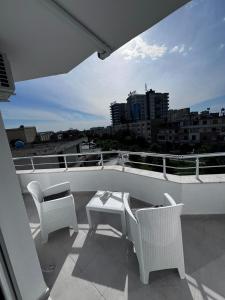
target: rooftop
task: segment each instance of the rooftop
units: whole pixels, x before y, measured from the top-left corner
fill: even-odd
[[[89,231],[85,207],[95,192],[76,192],[74,196],[80,232],[76,233],[71,229],[62,229],[50,234],[48,243],[41,244],[39,221],[34,202],[28,194],[24,194],[24,199],[30,223],[32,233],[36,246],[44,278],[51,291],[50,295],[54,300],[61,299],[74,299],[76,294],[76,299],[111,299],[132,299],[165,299],[169,300],[184,299],[202,299],[221,300],[225,299],[225,288],[224,284],[225,272],[225,215],[182,216],[182,226],[184,250],[184,256],[186,271],[186,279],[180,280],[176,270],[164,270],[150,273],[150,281],[148,285],[143,285],[140,281],[138,264],[136,256],[133,252],[131,243],[121,235],[120,219],[118,215],[102,214],[97,213],[93,215],[95,223],[99,224],[93,231]],[[55,269],[51,269],[51,265],[55,266]]]

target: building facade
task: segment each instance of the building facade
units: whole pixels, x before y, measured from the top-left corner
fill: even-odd
[[[196,112],[189,112],[189,114],[185,114],[181,120],[180,116],[176,121],[171,122],[167,122],[166,126],[158,130],[157,136],[157,140],[159,143],[163,143],[167,142],[183,144],[196,144],[200,143],[205,144],[225,143],[225,116],[218,113],[209,113],[209,111],[204,111],[200,113]],[[179,116],[179,111],[175,113]]]
[[[49,142],[51,140],[51,136],[55,133],[52,131],[47,131],[45,132],[39,132],[38,134],[41,142]]]
[[[145,102],[146,100],[145,111],[145,119],[148,120],[166,120],[168,116],[169,100],[169,93],[160,93],[153,91],[155,90],[150,89],[150,90],[146,92],[146,97]]]
[[[188,116],[190,115],[190,108],[184,108],[180,109],[170,109],[168,110],[168,114],[167,118],[168,122],[173,122],[180,121],[184,119]]]
[[[133,92],[129,94],[127,100],[127,122],[137,122],[146,120],[146,95],[144,94],[137,94],[134,92]]]
[[[18,128],[6,129],[6,132],[8,137],[9,143],[14,142],[18,140],[22,141],[26,144],[32,143],[35,142],[37,136],[37,132],[36,127],[27,127],[21,126]]]
[[[146,141],[151,142],[156,139],[156,124],[163,122],[165,122],[168,116],[169,98],[169,93],[158,93],[151,89],[144,94],[137,94],[136,91],[130,92],[127,98],[127,103],[119,103],[113,102],[110,106],[113,130],[113,133],[126,130],[133,134],[137,137],[142,137],[146,139]]]
[[[120,103],[114,102],[110,104],[110,109],[112,124],[113,126],[126,123],[127,121],[127,103]]]

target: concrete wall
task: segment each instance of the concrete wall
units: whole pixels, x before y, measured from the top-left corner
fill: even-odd
[[[66,181],[70,182],[72,191],[88,191],[103,190],[122,191],[129,192],[134,197],[155,204],[164,203],[163,194],[167,192],[172,195],[177,202],[183,202],[184,204],[183,214],[225,214],[225,198],[224,193],[225,187],[225,183],[202,183],[198,182],[194,183],[186,183],[173,180],[165,180],[161,173],[151,172],[151,176],[146,176],[146,171],[128,168],[126,168],[123,172],[121,167],[117,166],[101,169],[97,167],[87,168],[79,168],[67,171],[61,170],[55,170],[37,171],[32,173],[28,172],[17,172],[23,192],[26,192],[26,185],[33,180],[38,180],[44,188],[50,185]],[[173,178],[180,177],[178,176],[173,176]]]
[[[28,219],[22,196],[20,187],[13,163],[12,157],[2,119],[1,114],[0,115],[0,139],[1,143],[0,168],[0,225],[2,236],[7,253],[3,254],[8,257],[11,264],[14,275],[16,279],[16,285],[19,291],[18,299],[29,300],[37,300],[47,293],[47,287],[44,281],[34,243],[31,233]]]

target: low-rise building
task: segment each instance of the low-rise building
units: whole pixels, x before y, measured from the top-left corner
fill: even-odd
[[[45,132],[39,132],[38,134],[41,142],[49,142],[51,140],[51,136],[55,133],[52,131],[47,131]]]
[[[190,108],[183,108],[181,109],[170,109],[168,110],[167,121],[170,122],[174,122],[182,120],[186,118],[186,116],[190,115]]]
[[[14,142],[18,140],[22,141],[26,144],[32,143],[35,142],[37,136],[37,132],[36,127],[32,126],[33,127],[26,127],[22,125],[18,128],[5,129],[8,137],[9,143]]]
[[[221,143],[225,142],[225,116],[214,113],[204,112],[200,113],[194,112],[195,113],[190,113],[185,115],[182,120],[175,122],[167,122],[166,126],[158,129],[157,137],[157,141],[161,143],[169,142],[173,143],[186,144],[196,144],[200,143],[204,144],[209,143]]]

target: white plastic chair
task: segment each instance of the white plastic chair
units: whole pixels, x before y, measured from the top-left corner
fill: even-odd
[[[73,227],[75,231],[78,231],[77,216],[76,217],[74,198],[70,191],[70,186],[69,182],[60,183],[50,187],[42,191],[40,184],[36,181],[31,181],[27,186],[28,191],[29,191],[33,198],[37,209],[40,221],[41,232],[42,242],[44,243],[48,241],[48,234],[54,231],[64,227]],[[69,191],[68,195],[48,201],[44,201],[44,197],[61,193],[65,192]]]
[[[130,209],[129,200],[125,199],[124,204],[126,213],[127,229],[128,239],[133,242],[135,251],[138,259],[140,272],[140,279],[144,284],[148,284],[150,272],[164,269],[177,268],[181,279],[185,278],[185,272],[183,250],[182,234],[180,216],[183,208],[183,204],[177,204],[169,194],[165,193],[164,196],[169,205],[161,207],[140,209],[136,210],[134,215]]]

